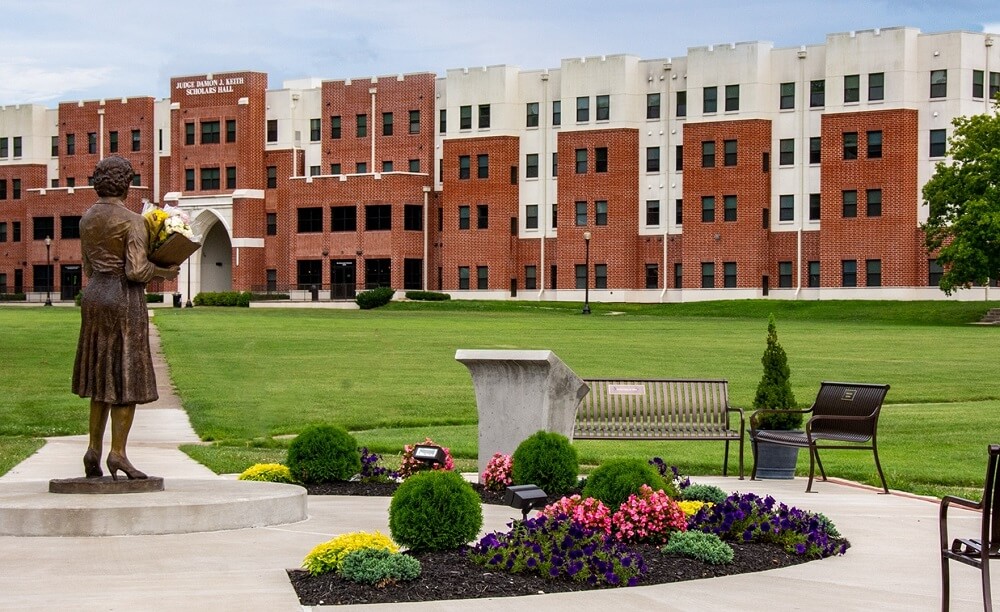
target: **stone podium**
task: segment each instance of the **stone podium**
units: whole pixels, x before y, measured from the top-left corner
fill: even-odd
[[[577,406],[589,390],[589,386],[550,350],[481,350],[459,349],[455,358],[469,369],[475,390],[478,412],[478,468],[480,475],[495,452],[512,454],[520,442],[540,430],[559,433],[572,439]]]

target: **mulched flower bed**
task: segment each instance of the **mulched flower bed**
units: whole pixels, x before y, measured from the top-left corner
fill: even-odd
[[[288,574],[302,605],[390,603],[515,596],[588,590],[599,588],[568,580],[551,580],[529,575],[507,573],[473,563],[466,556],[466,549],[417,554],[413,556],[422,563],[421,575],[416,580],[376,587],[348,581],[333,573],[311,576],[305,570],[290,570]],[[804,563],[812,559],[785,552],[781,547],[768,543],[730,543],[734,550],[734,562],[723,565],[709,565],[689,558],[659,553],[658,546],[638,545],[633,548],[642,554],[649,570],[641,579],[640,585],[658,584],[762,571]],[[372,483],[340,482],[306,487],[310,495],[338,495],[391,496],[398,484],[392,483]],[[502,504],[502,494],[486,491],[479,485],[472,485],[486,504]]]

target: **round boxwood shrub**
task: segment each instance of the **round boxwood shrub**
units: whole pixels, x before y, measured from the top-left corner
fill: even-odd
[[[345,430],[339,426],[319,425],[309,427],[293,440],[289,448],[286,462],[293,477],[298,481],[305,484],[315,484],[327,482],[348,480],[361,471],[361,463],[356,440]]]
[[[355,300],[361,309],[371,309],[386,305],[391,301],[395,293],[395,289],[388,287],[379,287],[373,289],[361,292],[357,294]]]
[[[664,480],[653,466],[640,459],[620,459],[607,462],[599,467],[590,474],[583,492],[583,497],[593,497],[602,501],[610,508],[616,509],[633,494],[637,494],[644,483],[656,491],[663,489],[670,498],[675,500],[681,499],[675,485]]]
[[[520,443],[512,457],[513,464],[511,476],[515,485],[533,484],[541,488],[546,494],[561,496],[576,487],[578,482],[579,467],[576,449],[572,446],[567,437],[553,432],[539,431]]]
[[[393,552],[383,549],[365,549],[352,552],[345,557],[340,567],[340,573],[343,578],[358,583],[382,586],[402,581],[410,581],[420,576],[421,566],[418,560],[408,555]]]
[[[454,549],[464,545],[476,537],[483,523],[481,500],[470,484],[459,474],[449,471],[426,471],[415,474],[400,484],[392,498],[389,509],[389,522],[390,534],[395,541],[415,551],[430,551]]]
[[[698,531],[685,531],[671,534],[668,544],[660,550],[665,554],[676,554],[696,559],[708,564],[717,565],[729,563],[734,560],[734,552],[731,546],[723,541],[716,535]]]
[[[728,496],[722,489],[714,485],[698,484],[692,484],[681,490],[682,500],[709,502],[707,503],[719,504],[723,503]]]

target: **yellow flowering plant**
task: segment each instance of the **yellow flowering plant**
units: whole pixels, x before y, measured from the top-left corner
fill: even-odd
[[[142,213],[145,221],[148,234],[149,252],[153,252],[158,248],[173,234],[180,234],[193,241],[195,240],[188,215],[176,207],[168,205],[160,207],[148,201],[144,201]]]
[[[367,549],[381,549],[393,553],[399,552],[399,547],[387,536],[377,531],[373,533],[363,532],[354,532],[338,536],[313,548],[304,559],[303,566],[314,576],[333,571],[339,571],[344,559],[352,552]]]

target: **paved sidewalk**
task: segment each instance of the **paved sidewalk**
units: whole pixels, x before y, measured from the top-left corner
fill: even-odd
[[[302,611],[286,575],[285,568],[295,568],[313,546],[339,533],[361,530],[388,532],[388,498],[311,497],[308,520],[288,525],[193,534],[105,537],[0,537],[0,610],[225,610]],[[781,502],[827,514],[853,544],[847,555],[766,572],[662,585],[518,598],[349,607],[361,610],[467,610],[472,607],[481,612],[538,606],[548,611],[618,610],[881,610],[904,611],[940,609],[940,589],[936,502],[899,494],[879,495],[872,489],[841,482],[816,483],[813,495],[804,493],[805,481],[754,481],[705,476],[694,480],[724,488],[772,495]],[[177,450],[177,444],[198,441],[169,384],[166,368],[156,353],[161,400],[139,409],[128,452],[139,469],[168,478],[219,478]],[[0,479],[0,495],[3,483],[82,475],[83,436],[51,439],[43,449]],[[953,563],[952,610],[982,610],[978,571]],[[484,506],[485,530],[498,530],[518,512],[504,507]],[[978,515],[956,509],[953,531],[972,534],[978,527]],[[993,565],[994,584],[999,584],[1000,569]]]

